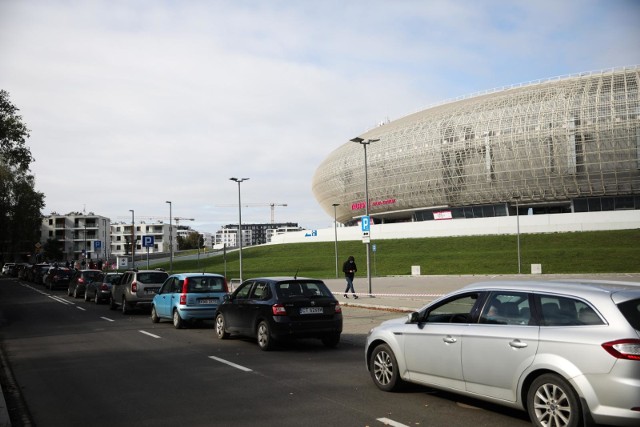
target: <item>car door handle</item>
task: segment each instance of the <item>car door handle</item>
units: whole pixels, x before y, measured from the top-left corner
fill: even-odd
[[[509,342],[509,345],[514,348],[525,348],[529,345],[527,343],[523,342],[518,339],[516,339]]]
[[[451,336],[447,336],[443,338],[443,340],[445,343],[452,344],[458,342],[456,341],[458,340]]]

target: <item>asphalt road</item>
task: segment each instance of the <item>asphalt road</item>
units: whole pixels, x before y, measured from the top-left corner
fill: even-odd
[[[87,425],[96,426],[259,425],[266,426],[383,426],[522,426],[531,424],[524,413],[416,386],[402,393],[384,393],[374,386],[364,365],[363,348],[367,331],[374,325],[400,314],[346,305],[343,339],[337,349],[326,349],[319,341],[306,340],[286,345],[271,352],[260,352],[254,340],[241,338],[220,341],[214,337],[213,322],[205,322],[190,329],[176,330],[168,321],[152,325],[148,313],[141,312],[126,316],[107,307],[67,297],[64,290],[52,291],[13,279],[0,278],[0,338],[5,358],[15,383],[2,386],[9,397],[13,425],[52,426]],[[24,405],[19,405],[15,396],[23,398]]]

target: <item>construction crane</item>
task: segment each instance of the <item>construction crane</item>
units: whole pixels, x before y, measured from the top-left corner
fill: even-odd
[[[285,207],[289,206],[285,203],[245,203],[247,204],[242,204],[243,207],[254,207],[269,206],[271,209],[271,224],[275,224],[275,207],[278,206]],[[236,207],[239,205],[235,204],[225,204],[221,205],[216,205],[219,207]]]

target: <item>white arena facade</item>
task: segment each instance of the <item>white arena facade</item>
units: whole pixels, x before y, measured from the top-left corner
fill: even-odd
[[[522,233],[640,228],[640,67],[634,66],[548,79],[486,92],[447,102],[380,125],[358,136],[366,142],[367,176],[372,239],[414,237],[516,233],[516,219]],[[321,208],[341,225],[339,231],[343,239],[359,239],[358,219],[365,214],[365,151],[362,143],[347,141],[330,154],[318,167],[313,179],[312,190]],[[334,240],[334,230],[333,226],[325,230],[313,230],[286,237],[287,241]]]

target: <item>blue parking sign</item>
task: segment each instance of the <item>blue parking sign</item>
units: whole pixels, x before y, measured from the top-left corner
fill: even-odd
[[[154,245],[154,236],[152,235],[146,235],[142,237],[142,246],[145,247],[153,247]]]
[[[361,221],[361,228],[362,232],[369,232],[370,230],[370,217],[368,216],[362,216]]]
[[[102,242],[100,240],[96,240],[95,242],[94,240],[94,250],[97,251],[101,249],[102,247]]]

